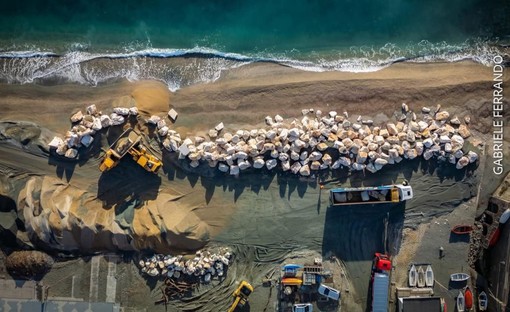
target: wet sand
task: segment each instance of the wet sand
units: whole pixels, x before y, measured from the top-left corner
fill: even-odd
[[[341,171],[333,174],[334,181],[321,190],[314,179],[302,179],[279,172],[243,173],[238,179],[207,171],[207,176],[191,173],[171,156],[163,155],[164,169],[155,183],[146,183],[146,173],[131,162],[122,162],[117,171],[103,177],[98,170],[99,154],[91,155],[87,161],[76,163],[47,158],[46,154],[35,146],[16,147],[4,140],[0,145],[0,169],[10,177],[2,181],[2,192],[12,190],[33,174],[61,179],[100,198],[102,194],[114,194],[101,199],[111,203],[124,200],[133,192],[156,195],[162,191],[188,195],[181,205],[189,205],[210,229],[210,244],[225,244],[233,247],[236,258],[226,280],[221,285],[206,287],[190,301],[173,303],[177,309],[212,311],[226,308],[237,281],[248,278],[260,293],[270,293],[269,289],[261,289],[262,278],[293,251],[302,250],[316,251],[327,257],[334,255],[343,261],[354,286],[352,301],[359,305],[348,311],[363,311],[366,304],[371,261],[374,252],[386,250],[393,255],[398,254],[406,236],[402,235],[405,227],[431,226],[425,233],[434,233],[436,226],[430,221],[437,220],[447,230],[443,220],[465,205],[475,209],[473,201],[483,174],[480,166],[473,165],[461,170],[434,161],[414,160],[387,167],[375,174],[345,176]],[[98,87],[68,85],[48,86],[26,85],[0,85],[1,120],[28,120],[61,135],[69,128],[69,115],[93,103],[104,110],[134,98],[147,102],[143,114],[161,113],[173,106],[180,114],[172,128],[183,134],[193,135],[203,133],[221,121],[225,123],[226,129],[250,129],[259,126],[266,115],[280,114],[285,118],[300,117],[302,108],[347,111],[353,116],[360,115],[369,117],[377,123],[393,120],[403,101],[417,112],[422,106],[434,107],[439,103],[451,113],[461,116],[470,115],[475,136],[486,140],[490,130],[491,69],[472,63],[449,64],[398,64],[376,73],[310,73],[271,64],[257,64],[228,71],[215,83],[193,86],[171,93],[162,92],[157,82],[124,82]],[[413,186],[415,197],[405,204],[343,209],[328,207],[328,188],[338,185],[373,185],[398,182],[405,178]],[[117,299],[129,306],[143,306],[153,299],[159,299],[159,291],[153,282],[146,282],[131,271],[118,277],[134,283],[128,286],[150,295],[137,299],[118,293]],[[435,257],[438,240],[432,235],[422,234],[423,242],[414,248],[421,258]],[[261,299],[250,302],[253,311],[260,311],[273,305]],[[438,270],[435,277],[442,282],[459,265]],[[467,246],[449,250],[448,257],[467,257]],[[50,284],[57,279],[58,270],[44,277]],[[495,183],[498,177],[484,177]],[[104,136],[102,144],[107,146],[108,140]],[[123,172],[129,172],[129,179],[125,179]]]

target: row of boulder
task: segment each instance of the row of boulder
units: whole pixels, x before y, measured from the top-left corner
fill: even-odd
[[[226,271],[230,262],[232,255],[229,249],[225,247],[221,247],[215,253],[208,249],[197,251],[194,257],[186,260],[182,255],[175,256],[167,255],[157,254],[149,258],[143,259],[138,262],[142,273],[154,277],[165,277],[177,279],[189,277],[198,277],[205,283],[210,282],[212,278],[222,278]]]
[[[335,110],[324,114],[321,110],[307,109],[302,110],[302,118],[287,120],[279,115],[265,117],[266,126],[256,129],[240,129],[234,132],[226,131],[225,126],[222,122],[218,124],[205,135],[182,139],[179,133],[173,130],[167,125],[166,118],[154,115],[145,121],[154,126],[164,148],[169,151],[178,153],[180,159],[188,159],[190,167],[194,168],[206,163],[211,167],[217,167],[219,171],[234,175],[250,168],[271,170],[279,166],[282,170],[305,176],[317,170],[347,168],[357,171],[365,170],[376,172],[386,165],[398,163],[405,159],[421,157],[428,160],[434,157],[455,164],[458,170],[478,160],[478,155],[473,151],[464,152],[464,142],[471,134],[468,128],[471,118],[465,117],[462,121],[456,116],[450,117],[449,112],[442,110],[440,104],[434,109],[422,106],[419,118],[404,102],[397,121],[378,126],[370,119],[350,118],[346,111],[339,115]],[[58,154],[75,159],[80,146],[88,147],[94,139],[93,135],[97,131],[110,126],[123,124],[129,117],[139,115],[136,107],[127,108],[117,107],[108,115],[98,111],[94,104],[86,107],[86,115],[79,111],[71,117],[72,127],[63,139],[56,137],[50,142],[50,147],[55,149]],[[174,122],[177,118],[177,112],[172,108],[168,113],[168,118]]]
[[[85,115],[81,110],[71,115],[70,120],[73,126],[66,134],[64,138],[58,137],[54,137],[49,144],[50,149],[54,149],[57,154],[71,159],[76,158],[80,147],[89,147],[94,140],[94,134],[98,131],[113,126],[123,125],[130,117],[136,118],[139,114],[137,106],[128,108],[122,107],[114,107],[112,114],[105,114],[98,110],[96,106],[92,104],[85,109]],[[153,114],[146,122],[158,127],[158,134],[161,136],[166,136],[169,130],[164,119]],[[172,108],[168,113],[168,117],[175,122],[179,114]]]
[[[80,110],[71,116],[70,120],[73,125],[71,129],[66,134],[64,138],[56,137],[49,143],[49,148],[54,149],[57,154],[73,159],[77,157],[79,147],[89,147],[94,140],[94,134],[99,130],[113,126],[124,124],[129,117],[130,116],[138,116],[138,109],[135,107],[128,108],[118,107],[114,108],[112,114],[104,114],[96,108],[96,106],[92,104],[86,108],[85,114]]]
[[[178,133],[169,129],[163,141],[163,147],[170,151],[179,153],[179,158],[190,160],[190,167],[197,167],[203,162],[226,173],[237,176],[241,171],[251,168],[260,169],[264,167],[270,170],[278,166],[283,170],[308,177],[314,170],[335,169],[345,167],[355,170],[367,170],[374,173],[386,165],[398,163],[404,159],[412,159],[422,157],[427,160],[435,157],[454,164],[458,170],[477,160],[478,156],[474,151],[464,152],[464,142],[471,134],[467,126],[471,119],[466,116],[462,122],[455,116],[450,119],[450,114],[438,105],[435,110],[425,107],[421,109],[420,118],[403,103],[402,112],[396,123],[388,123],[382,126],[374,126],[374,121],[360,117],[349,119],[349,115],[346,111],[339,115],[335,110],[324,114],[319,110],[309,109],[302,110],[303,118],[287,121],[280,115],[265,117],[266,127],[248,130],[226,131],[222,122],[208,132],[207,136],[198,136],[182,140]]]

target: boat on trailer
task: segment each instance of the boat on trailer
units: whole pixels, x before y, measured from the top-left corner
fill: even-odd
[[[330,204],[333,206],[337,206],[359,204],[372,204],[393,203],[402,202],[413,198],[413,191],[411,186],[405,181],[401,184],[388,185],[369,187],[334,188],[330,190]]]
[[[454,282],[459,282],[466,281],[471,277],[468,274],[464,273],[453,273],[455,274],[451,274],[450,279]]]

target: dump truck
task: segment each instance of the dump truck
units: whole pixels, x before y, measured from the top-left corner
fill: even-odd
[[[159,159],[147,151],[147,148],[143,144],[142,136],[131,128],[130,128],[125,131],[111,144],[110,149],[106,153],[104,158],[99,168],[101,172],[107,171],[115,167],[125,155],[129,153],[136,162],[146,170],[150,172],[157,173],[162,164]]]
[[[340,206],[360,204],[378,204],[402,202],[413,198],[413,192],[412,188],[406,180],[401,184],[366,187],[338,188],[330,189],[330,202],[331,206]]]
[[[389,307],[389,294],[390,274],[392,266],[391,261],[387,255],[380,253],[375,253],[372,269],[371,285],[372,291],[372,297],[371,312],[387,312]]]
[[[242,281],[237,289],[233,292],[232,296],[235,298],[234,301],[228,311],[229,312],[233,312],[240,309],[246,304],[248,300],[248,296],[253,292],[253,287],[246,281]]]

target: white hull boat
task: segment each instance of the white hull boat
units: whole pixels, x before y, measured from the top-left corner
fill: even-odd
[[[456,303],[457,307],[457,311],[460,312],[465,312],[465,299],[463,294],[462,291],[459,291],[459,295],[457,297]]]
[[[466,281],[471,277],[468,274],[464,273],[453,273],[455,274],[451,274],[451,281],[455,282],[459,282]]]
[[[421,288],[425,287],[425,272],[421,266],[420,266],[417,271],[417,285],[420,289]]]
[[[428,265],[425,272],[425,283],[427,287],[433,287],[434,283],[434,274],[431,265]]]
[[[415,265],[414,264],[410,267],[408,279],[410,288],[411,287],[416,287],[417,283],[417,273]]]
[[[486,311],[488,307],[488,299],[487,294],[483,291],[479,294],[478,299],[479,312],[480,311]]]

